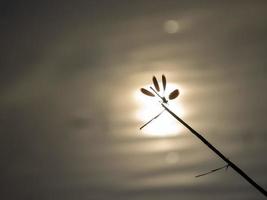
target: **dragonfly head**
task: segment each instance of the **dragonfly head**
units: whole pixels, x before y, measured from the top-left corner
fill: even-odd
[[[164,97],[162,97],[163,103],[168,103],[168,100]]]

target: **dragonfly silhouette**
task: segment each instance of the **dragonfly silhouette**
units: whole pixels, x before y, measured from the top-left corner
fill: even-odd
[[[162,96],[157,92],[160,92],[160,88],[156,77],[154,75],[152,79],[155,90],[151,85],[150,88],[153,92],[153,93],[150,91],[144,88],[142,88],[140,89],[142,93],[146,95],[151,97],[155,97],[155,94],[163,101],[159,103],[169,104],[168,103],[168,101],[169,100],[172,100],[179,96],[179,90],[177,89],[173,90],[168,96],[168,99],[167,101],[166,97],[164,96],[166,88],[166,84],[167,84],[165,75],[162,75],[162,85],[163,89]],[[151,122],[160,116],[165,110],[164,108],[158,115],[157,115],[150,120],[142,126],[141,125],[140,130],[150,123]]]

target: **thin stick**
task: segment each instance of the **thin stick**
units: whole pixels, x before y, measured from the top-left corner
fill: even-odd
[[[228,164],[222,167],[217,168],[205,173],[200,174],[194,177],[196,177],[196,178],[207,175],[213,173],[222,169],[226,169],[227,170],[229,166]]]
[[[244,172],[236,165],[228,159],[218,150],[211,144],[200,134],[196,131],[190,126],[180,118],[167,107],[162,103],[161,102],[162,107],[167,111],[177,120],[182,124],[193,134],[197,137],[216,154],[222,159],[239,174],[253,186],[260,192],[265,196],[267,196],[267,192],[259,185],[253,180]]]
[[[157,115],[150,120],[142,126],[141,125],[140,130],[144,128],[146,126],[151,122],[160,116],[165,110],[166,109],[163,110]]]

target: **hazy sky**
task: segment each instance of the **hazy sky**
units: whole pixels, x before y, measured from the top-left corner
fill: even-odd
[[[149,137],[138,130],[142,123],[136,114],[141,108],[135,97],[140,87],[150,84],[152,75],[160,77],[163,72],[169,81],[178,84],[181,94],[172,104],[182,105],[183,113],[175,112],[199,131],[231,160],[237,164],[263,187],[267,189],[267,138],[266,134],[267,98],[266,90],[267,80],[267,24],[267,1],[180,1],[150,1],[3,1],[0,6],[0,44],[0,137],[1,159],[0,163],[1,199],[55,199],[59,200],[78,199],[131,199],[145,200],[202,199],[264,199],[262,195],[231,169],[195,179],[196,175],[224,165],[223,162],[186,130],[169,116],[171,122],[179,126],[179,134],[174,137]]]

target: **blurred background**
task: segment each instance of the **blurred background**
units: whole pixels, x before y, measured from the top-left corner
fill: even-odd
[[[0,6],[0,41],[1,45],[0,64],[0,160],[1,199],[62,199],[66,200],[79,199],[138,199],[142,200],[205,199],[261,199],[265,197],[231,169],[221,171],[199,178],[194,177],[199,174],[224,165],[223,161],[169,115],[165,113],[140,132],[139,127],[158,112],[157,100],[142,95],[139,89],[152,83],[151,76],[156,75],[160,81],[161,74],[166,74],[169,89],[178,88],[181,95],[169,104],[173,111],[191,125],[265,189],[267,188],[266,130],[267,99],[266,88],[267,83],[266,52],[267,48],[266,1],[158,1],[115,1],[3,1]]]

